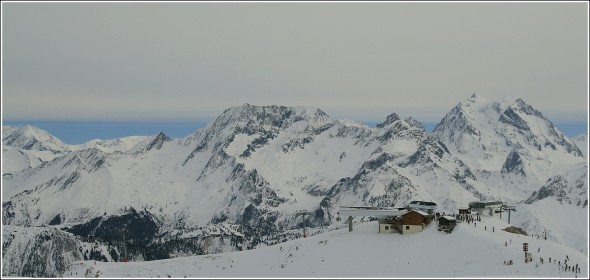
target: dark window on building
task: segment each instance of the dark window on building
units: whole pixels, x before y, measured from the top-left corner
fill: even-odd
[[[406,226],[406,230],[409,230],[411,228],[408,226]]]
[[[385,226],[385,230],[389,230],[389,226]]]

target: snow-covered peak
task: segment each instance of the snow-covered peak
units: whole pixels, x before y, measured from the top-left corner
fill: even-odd
[[[382,128],[399,120],[400,120],[400,117],[395,113],[393,113],[387,116],[385,121],[381,123],[376,125],[377,128]]]
[[[560,131],[538,111],[521,99],[506,97],[499,101],[489,101],[476,95],[461,102],[450,111],[433,130],[433,134],[448,146],[452,153],[467,155],[471,161],[470,165],[478,169],[493,170],[500,170],[508,154],[515,149],[524,149],[533,157],[538,158],[545,157],[549,154],[559,154],[556,158],[566,164],[575,163],[583,159],[580,150]]]
[[[279,129],[283,129],[296,122],[304,120],[308,121],[312,127],[319,127],[332,121],[328,115],[318,108],[297,106],[299,107],[289,107],[272,105],[270,106],[259,106],[251,105],[246,103],[240,106],[231,107],[223,112],[213,123],[225,127],[233,125],[242,128],[253,128],[258,127],[267,129],[271,127]]]
[[[406,117],[406,119],[402,120],[398,114],[394,112],[395,113],[392,113],[386,117],[385,121],[376,125],[377,128],[381,129],[395,123],[398,123],[394,126],[402,126],[406,128],[407,129],[411,127],[421,129],[419,130],[423,130],[425,129],[423,124],[410,116]]]
[[[283,131],[297,123],[304,132],[314,134],[324,130],[334,124],[334,121],[325,113],[321,109],[306,107],[264,106],[258,106],[246,104],[229,108],[220,114],[214,121],[203,128],[181,140],[185,146],[192,145],[197,145],[183,163],[185,164],[194,157],[196,153],[209,149],[218,150],[230,144],[236,135],[247,135],[249,138],[255,136],[251,141],[253,141],[250,150],[263,145]]]
[[[364,129],[369,129],[369,127],[367,125],[357,121],[345,119],[341,120],[336,120],[336,122],[346,127],[354,127]]]
[[[144,137],[139,141],[131,148],[126,151],[132,153],[143,151],[148,151],[154,149],[161,149],[164,144],[165,143],[173,140],[162,132],[150,136]]]
[[[589,156],[588,155],[588,132],[584,132],[573,138],[572,139],[572,140],[580,150],[584,156],[585,157]]]
[[[152,136],[129,136],[127,137],[106,140],[100,139],[94,139],[82,144],[76,145],[71,145],[70,148],[75,151],[95,147],[105,152],[110,153],[117,151],[126,152],[130,150],[135,146],[141,142],[151,137]]]
[[[408,116],[404,121],[410,125],[410,126],[423,130],[425,130],[425,128],[423,124],[419,121],[415,119],[410,116]]]
[[[481,102],[489,102],[488,100],[475,93],[474,93],[465,101],[468,102],[474,103]]]
[[[588,139],[588,132],[584,132],[580,134],[573,138],[572,140],[577,141],[587,141]]]
[[[16,148],[26,150],[49,151],[60,154],[69,152],[70,150],[69,146],[46,131],[30,125],[19,127],[3,126],[3,137],[2,141],[4,145],[10,146]]]

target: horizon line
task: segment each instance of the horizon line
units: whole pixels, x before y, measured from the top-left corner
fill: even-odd
[[[4,123],[7,122],[34,122],[47,123],[51,122],[56,123],[161,123],[165,124],[176,123],[207,122],[213,122],[217,117],[201,117],[199,118],[188,118],[168,119],[170,118],[162,119],[63,119],[59,118],[53,119],[30,118],[22,119],[8,119],[2,118],[0,122]],[[330,117],[335,120],[350,120],[360,122],[372,122],[385,121],[387,116],[381,118],[370,117],[364,118],[338,117]],[[555,121],[545,117],[548,120],[553,123],[568,124],[575,124],[588,123],[590,119],[586,118],[575,119],[571,118],[563,118]],[[425,118],[413,116],[407,116],[424,123],[439,123],[443,118],[437,119]]]

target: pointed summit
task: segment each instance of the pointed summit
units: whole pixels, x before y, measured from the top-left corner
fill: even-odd
[[[419,121],[415,119],[410,116],[408,116],[404,121],[410,125],[410,126],[418,128],[422,130],[425,130],[425,128],[423,124]]]
[[[477,104],[490,102],[488,100],[481,96],[476,93],[473,93],[469,98],[459,103],[462,105],[468,107],[473,106],[473,104]]]
[[[514,159],[509,162],[517,162],[519,158],[514,155],[509,157],[513,149],[519,149],[519,157],[526,160],[542,157],[544,153],[556,153],[572,162],[583,160],[582,154],[572,142],[538,111],[521,99],[506,96],[499,101],[488,101],[475,94],[470,98],[461,102],[450,111],[433,130],[433,134],[445,144],[455,154],[467,155],[472,166],[478,169],[491,170],[501,170],[507,158]]]
[[[151,150],[152,148],[161,149],[164,143],[169,141],[172,140],[170,137],[166,136],[163,132],[159,132],[148,145],[147,144],[146,150]]]
[[[31,125],[25,125],[27,126],[17,127],[3,126],[3,136],[2,143],[5,145],[25,150],[50,151],[53,153],[60,154],[66,153],[71,151],[69,146],[48,132]]]
[[[395,113],[393,113],[387,116],[385,121],[381,123],[376,125],[377,128],[381,128],[393,123],[396,121],[400,120],[400,117]]]

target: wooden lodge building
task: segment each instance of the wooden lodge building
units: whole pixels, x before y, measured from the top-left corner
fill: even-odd
[[[383,219],[379,219],[379,233],[394,233],[409,234],[421,232],[432,220],[432,216],[425,212],[420,210],[413,210],[402,214],[399,216],[395,216],[387,217]]]

